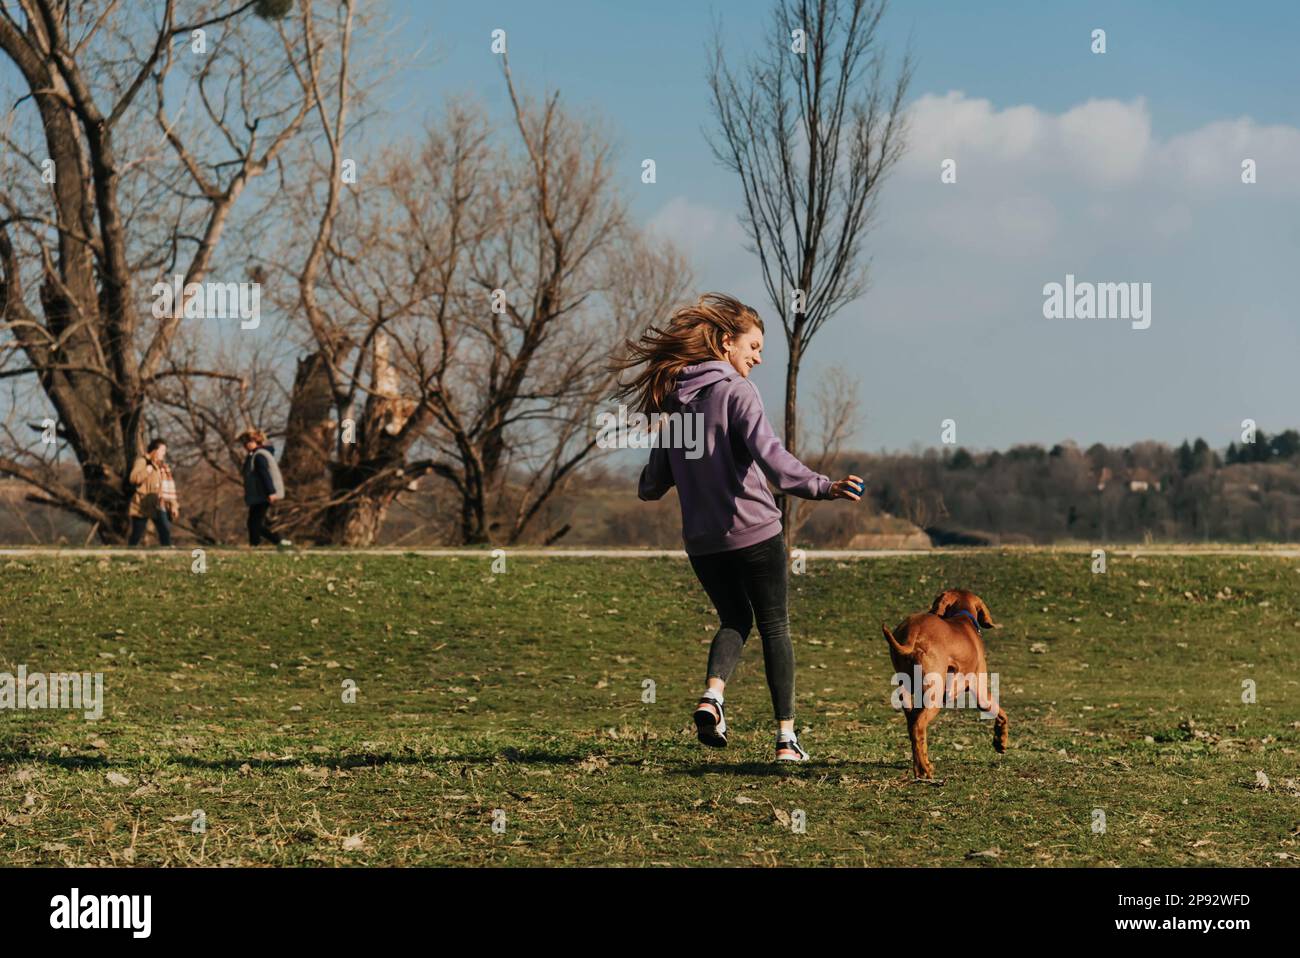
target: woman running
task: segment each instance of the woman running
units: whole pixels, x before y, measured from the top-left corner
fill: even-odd
[[[696,303],[674,311],[665,329],[649,328],[638,342],[628,342],[629,357],[618,364],[622,370],[640,368],[618,394],[644,412],[697,417],[695,434],[704,440],[687,448],[654,447],[640,477],[639,497],[655,501],[676,485],[682,516],[684,546],[696,575],[722,620],[710,647],[705,690],[693,715],[700,741],[711,747],[727,746],[724,692],[755,622],[762,640],[765,669],[777,724],[776,760],[807,761],[794,729],[794,659],[787,613],[787,560],[779,513],[767,481],[783,492],[805,498],[859,500],[863,482],[857,475],[834,481],[809,469],[783,447],[766,418],[757,388],[747,378],[760,361],[765,327],[755,310],[728,296],[709,292]]]

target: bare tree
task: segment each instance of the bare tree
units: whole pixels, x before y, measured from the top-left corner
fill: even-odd
[[[797,411],[799,371],[812,339],[830,317],[865,291],[868,265],[863,256],[863,239],[872,224],[881,183],[904,152],[905,128],[902,106],[911,76],[911,57],[905,57],[892,83],[885,80],[885,53],[878,34],[887,0],[779,0],[774,11],[772,45],[737,78],[725,63],[720,32],[715,41],[709,79],[719,135],[711,142],[717,158],[740,177],[744,199],[742,222],[760,263],[768,296],[783,325],[788,351],[784,413],[784,445],[796,455],[799,447]],[[791,497],[780,496],[787,537],[791,540],[795,527]]]
[[[320,493],[295,505],[298,527],[325,541],[352,544],[372,542],[391,503],[429,475],[448,483],[460,510],[457,536],[462,542],[517,541],[548,515],[544,507],[596,452],[594,411],[613,385],[607,357],[629,331],[663,313],[682,292],[687,273],[676,254],[654,247],[630,226],[612,179],[608,146],[593,125],[576,122],[561,109],[556,95],[535,107],[518,96],[507,64],[505,74],[514,120],[514,132],[493,131],[476,108],[453,104],[416,151],[405,144],[375,158],[353,188],[315,197],[316,237],[296,275],[312,351],[300,363],[293,391],[285,470]],[[344,127],[335,111],[326,140],[332,144]],[[567,531],[562,522],[537,534],[550,541]]]
[[[125,529],[129,466],[143,444],[151,404],[166,383],[184,377],[234,377],[223,370],[177,363],[176,342],[185,311],[183,302],[152,322],[144,291],[179,274],[187,286],[211,275],[223,234],[253,181],[269,171],[300,129],[315,104],[285,79],[315,63],[330,42],[302,43],[294,26],[302,17],[278,21],[257,14],[286,14],[291,4],[266,0],[224,4],[164,2],[154,5],[58,0],[0,0],[0,47],[25,89],[6,119],[2,142],[8,160],[0,171],[0,301],[3,307],[0,376],[24,378],[40,386],[26,397],[35,412],[54,410],[58,442],[43,449],[11,444],[0,455],[0,470],[39,488],[38,498],[91,521],[106,542],[120,539]],[[80,466],[81,484],[70,483],[57,458],[65,443]]]

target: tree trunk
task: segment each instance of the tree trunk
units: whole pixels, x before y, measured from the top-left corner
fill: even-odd
[[[327,514],[325,528],[331,542],[338,545],[353,547],[369,547],[375,544],[382,528],[389,501],[379,497],[358,497],[331,508]]]
[[[322,348],[299,361],[291,402],[283,464],[288,498],[296,504],[300,518],[293,528],[303,535],[336,545],[364,547],[376,543],[388,508],[411,480],[402,472],[410,446],[420,434],[420,420],[410,422],[418,404],[400,394],[400,381],[389,359],[391,343],[382,332],[373,337],[370,391],[358,422],[344,422],[353,399],[334,395],[330,382],[327,352]]]
[[[798,440],[797,417],[798,380],[803,344],[797,336],[789,339],[789,355],[786,372],[785,404],[784,409],[784,446],[791,455],[797,456]],[[795,509],[797,504],[792,497],[778,491],[777,500],[781,515],[783,533],[787,549],[793,548],[796,533],[795,522]]]
[[[334,404],[324,352],[319,350],[299,360],[291,395],[281,467],[287,491],[291,491],[295,498],[304,500],[323,497],[330,492],[330,465],[338,425],[334,419]]]
[[[466,469],[466,481],[462,497],[461,539],[464,545],[490,544],[490,539],[486,511],[486,491],[482,473],[473,469]]]

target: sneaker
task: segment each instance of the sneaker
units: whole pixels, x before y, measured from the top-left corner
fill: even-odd
[[[775,761],[796,762],[808,761],[809,755],[803,750],[795,736],[791,734],[787,737],[777,737]]]
[[[708,694],[700,699],[693,716],[697,729],[697,736],[700,742],[711,747],[722,748],[727,746],[727,728],[722,703]]]
[[[292,542],[287,539],[280,539],[276,546],[280,549],[287,549],[292,548]]]

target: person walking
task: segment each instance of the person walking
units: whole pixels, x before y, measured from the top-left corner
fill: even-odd
[[[291,541],[277,533],[269,524],[268,514],[272,505],[284,498],[285,490],[282,475],[275,457],[275,448],[267,444],[266,434],[257,428],[249,428],[237,437],[246,453],[242,468],[244,488],[244,500],[249,509],[247,525],[250,546],[256,547],[263,540],[273,543],[282,548],[292,547]]]
[[[807,761],[794,729],[794,659],[787,612],[788,568],[781,518],[768,482],[785,493],[808,499],[860,499],[864,482],[854,475],[835,481],[808,468],[784,448],[767,419],[758,390],[748,376],[762,360],[764,326],[756,311],[731,297],[713,292],[673,313],[664,329],[650,328],[638,341],[628,342],[629,357],[616,365],[622,370],[638,369],[630,384],[620,383],[619,397],[634,400],[642,413],[698,417],[704,449],[668,448],[661,443],[653,447],[639,480],[639,498],[656,501],[676,486],[682,519],[684,547],[694,572],[718,613],[720,625],[709,650],[705,689],[693,714],[699,740],[710,747],[727,746],[724,693],[755,621],[762,640],[766,675],[777,725],[775,758],[779,761]]]
[[[150,521],[154,522],[160,545],[166,547],[171,546],[171,523],[178,519],[180,510],[177,489],[171,468],[165,461],[167,450],[166,442],[156,437],[149,443],[145,454],[136,458],[129,475],[133,488],[128,510],[130,529],[128,544],[133,547],[139,544]]]

